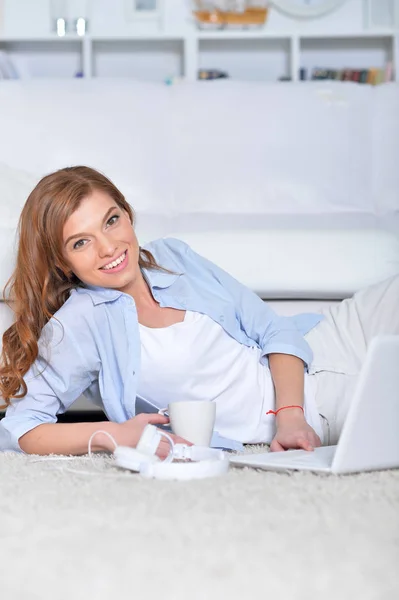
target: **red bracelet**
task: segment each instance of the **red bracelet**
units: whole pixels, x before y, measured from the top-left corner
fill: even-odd
[[[300,408],[304,413],[304,410],[302,406],[300,405],[290,405],[288,406],[284,406],[280,408],[276,411],[270,410],[267,412],[266,411],[266,415],[271,414],[277,415],[279,411],[290,408]]]

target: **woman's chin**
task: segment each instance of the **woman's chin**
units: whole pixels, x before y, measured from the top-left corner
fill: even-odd
[[[103,277],[102,282],[100,285],[127,293],[126,290],[131,289],[135,285],[136,277],[131,274],[125,273],[121,273],[118,277],[106,278],[105,282]]]

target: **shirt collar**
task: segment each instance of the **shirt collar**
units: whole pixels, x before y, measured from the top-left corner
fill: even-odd
[[[76,288],[77,293],[89,293],[94,305],[111,302],[119,298],[120,296],[125,295],[124,292],[110,288],[105,288],[100,286],[86,285]],[[170,273],[153,269],[141,268],[144,277],[152,290],[155,288],[164,289],[169,287],[179,278],[182,273]]]
[[[164,289],[169,287],[184,273],[171,273],[155,269],[141,268],[142,272],[145,279],[152,289],[157,288]]]

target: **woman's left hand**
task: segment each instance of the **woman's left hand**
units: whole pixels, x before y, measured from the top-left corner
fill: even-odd
[[[312,452],[314,448],[321,446],[321,440],[312,427],[308,425],[303,415],[293,414],[281,416],[277,421],[277,432],[270,446],[270,452],[283,451],[290,449],[303,449]]]

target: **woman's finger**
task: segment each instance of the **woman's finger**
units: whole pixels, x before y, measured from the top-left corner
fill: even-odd
[[[144,420],[151,424],[157,425],[161,425],[168,424],[169,422],[169,417],[156,413],[145,414],[145,418]]]
[[[163,439],[162,439],[158,446],[156,453],[157,456],[162,459],[165,459],[168,455],[170,451],[170,446],[168,442]]]
[[[315,447],[319,447],[323,444],[321,444],[321,440],[319,436],[317,435],[315,436],[314,445]]]
[[[169,434],[171,433],[167,434],[171,437],[174,443],[184,444],[190,446],[194,445],[193,444],[187,440],[181,437],[174,434]]]
[[[273,452],[285,451],[285,448],[275,439],[274,439],[271,444],[270,447],[270,451]]]
[[[314,449],[314,447],[311,441],[310,441],[306,438],[300,438],[298,441],[298,448],[301,448],[307,451],[313,451]]]

